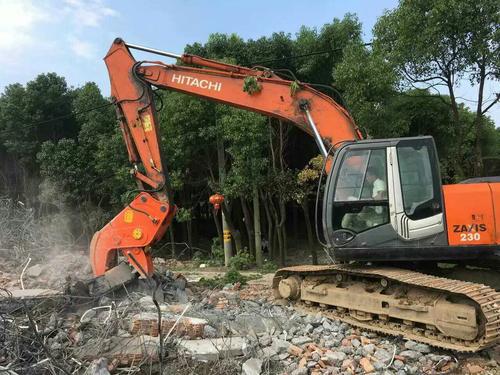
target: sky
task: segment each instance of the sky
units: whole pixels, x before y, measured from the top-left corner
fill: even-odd
[[[89,81],[96,81],[105,96],[109,95],[109,82],[106,69],[102,59],[115,37],[121,37],[127,42],[176,53],[182,53],[185,45],[205,41],[211,32],[236,33],[245,39],[254,39],[281,31],[294,35],[302,25],[319,28],[337,18],[342,18],[345,13],[355,13],[362,22],[365,42],[371,40],[371,31],[378,17],[386,10],[397,6],[397,0],[308,0],[255,0],[251,1],[219,0],[142,0],[0,0],[0,93],[9,84],[17,82],[26,83],[41,73],[54,72],[65,77],[69,85],[77,87]],[[476,94],[469,84],[463,84],[458,90],[458,96],[468,105],[473,105]],[[496,126],[500,127],[500,105],[497,104],[490,112]],[[486,88],[486,98],[492,98],[498,88],[490,84]],[[147,56],[134,52],[138,60]]]

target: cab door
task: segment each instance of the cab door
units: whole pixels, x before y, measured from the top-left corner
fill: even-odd
[[[392,170],[393,194],[390,198],[394,211],[391,224],[401,239],[409,241],[421,239],[438,234],[444,231],[442,195],[438,161],[434,143],[431,137],[400,139],[397,144],[388,148],[389,158]]]
[[[324,222],[329,241],[336,247],[348,246],[356,246],[367,243],[366,236],[370,237],[370,243],[378,245],[391,243],[397,236],[390,224],[390,214],[391,210],[389,197],[392,193],[392,183],[389,178],[393,171],[388,168],[387,142],[362,142],[355,144],[351,144],[341,149],[336,156],[333,168],[327,184]]]

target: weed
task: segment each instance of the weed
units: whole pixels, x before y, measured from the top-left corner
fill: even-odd
[[[246,92],[251,95],[260,92],[262,89],[262,87],[258,81],[256,77],[250,76],[249,76],[244,79],[243,91]]]
[[[231,284],[240,283],[241,285],[245,285],[249,279],[249,278],[243,275],[238,271],[234,269],[231,269],[225,273],[223,277],[219,276],[209,279],[205,278],[201,278],[198,283],[200,286],[212,289],[219,288],[223,288],[227,284]]]
[[[261,272],[265,274],[266,273],[274,273],[278,268],[278,267],[274,262],[270,261],[266,261],[263,265],[259,270]]]
[[[246,249],[243,250],[238,252],[237,254],[230,258],[229,262],[229,266],[234,269],[236,270],[240,270],[249,269],[254,262],[252,257]]]

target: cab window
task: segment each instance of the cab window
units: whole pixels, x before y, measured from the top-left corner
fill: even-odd
[[[346,229],[359,233],[374,227],[388,223],[389,219],[387,189],[387,161],[385,148],[378,149],[352,150],[345,155],[338,173],[334,199],[334,230]]]
[[[400,177],[404,208],[406,214],[410,219],[415,220],[426,218],[442,212],[439,176],[437,168],[437,161],[434,152],[434,146],[427,140],[412,140],[410,141],[403,141],[398,144],[397,151]]]

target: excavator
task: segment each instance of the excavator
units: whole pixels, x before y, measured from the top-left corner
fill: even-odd
[[[273,284],[274,297],[287,300],[305,310],[343,321],[366,330],[403,337],[442,348],[465,352],[475,352],[496,344],[500,338],[500,294],[493,287],[465,280],[443,277],[434,272],[433,264],[458,264],[495,269],[500,253],[500,183],[498,176],[442,186],[436,149],[432,136],[385,139],[365,139],[348,111],[333,99],[309,84],[286,79],[267,68],[248,68],[216,61],[189,54],[179,55],[129,43],[117,38],[104,58],[109,74],[112,98],[132,167],[131,172],[138,185],[137,196],[105,226],[94,235],[89,249],[94,276],[105,279],[109,287],[120,284],[133,274],[150,279],[154,271],[150,248],[163,237],[176,212],[168,187],[167,171],[159,147],[158,122],[152,88],[172,90],[255,112],[291,123],[313,137],[325,162],[326,179],[322,207],[322,220],[326,251],[332,261],[326,265],[306,265],[283,268],[275,272]],[[168,64],[158,61],[136,61],[130,50],[137,50],[176,59],[179,64]],[[248,90],[248,82],[253,84],[254,90]]]

